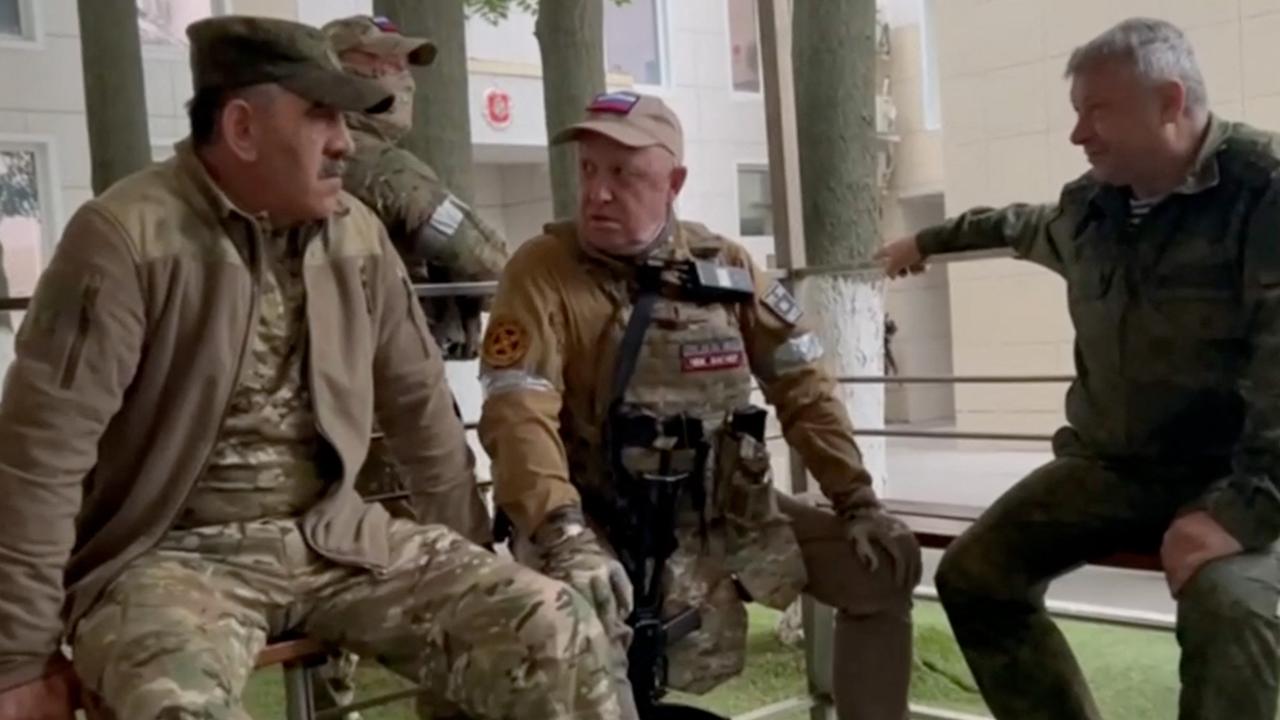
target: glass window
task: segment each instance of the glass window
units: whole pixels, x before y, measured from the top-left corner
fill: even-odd
[[[753,167],[738,167],[739,235],[744,237],[773,235],[773,216],[771,202],[771,184],[767,168]]]
[[[187,26],[193,22],[214,15],[214,0],[137,0],[140,36],[143,43],[159,45],[185,46],[187,42],[185,32]]]
[[[44,264],[44,239],[46,230],[40,193],[41,177],[40,156],[32,149],[0,146],[0,297],[30,297]],[[13,330],[20,321],[20,313],[7,313],[0,311],[0,334],[7,330]],[[11,338],[0,338],[0,363],[6,351],[10,350]]]
[[[0,35],[7,35],[20,37],[24,35],[22,21],[21,0],[0,0]]]
[[[661,85],[664,79],[664,65],[659,8],[659,0],[630,0],[621,6],[609,1],[605,4],[604,27],[606,66],[608,72],[630,75],[638,85]]]
[[[761,92],[761,65],[757,21],[756,0],[728,0],[729,30],[733,86],[735,90],[745,92]]]

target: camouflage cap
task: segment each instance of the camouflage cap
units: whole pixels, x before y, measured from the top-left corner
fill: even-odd
[[[627,91],[598,94],[587,107],[587,120],[572,125],[555,134],[551,142],[555,144],[579,140],[585,132],[602,135],[626,146],[636,148],[660,146],[672,153],[679,162],[683,160],[683,137],[681,125],[675,113],[658,97]]]
[[[393,97],[376,82],[345,73],[321,30],[304,24],[278,19],[231,15],[211,18],[192,23],[186,31],[190,42],[193,83],[196,90],[215,89],[231,90],[266,83],[274,83],[310,101],[345,111],[375,113],[385,112],[392,105]]]
[[[322,30],[328,38],[333,50],[338,54],[355,49],[381,54],[407,55],[410,64],[422,66],[432,64],[438,49],[429,39],[405,36],[391,20],[383,16],[357,15],[332,21],[323,26]]]

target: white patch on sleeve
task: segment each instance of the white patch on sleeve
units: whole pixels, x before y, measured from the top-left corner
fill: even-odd
[[[465,217],[466,205],[450,193],[434,211],[429,219],[429,223],[432,229],[445,238],[452,238]]]

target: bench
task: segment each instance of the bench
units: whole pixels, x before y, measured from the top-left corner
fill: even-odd
[[[324,662],[328,656],[326,648],[320,642],[307,638],[297,638],[270,644],[260,652],[255,665],[258,669],[275,666],[282,666],[285,677],[286,709],[285,719],[290,720],[314,720],[316,712],[312,690],[313,677],[310,669]],[[88,720],[107,720],[94,706],[93,702],[81,689],[69,664],[64,666],[66,686],[71,689],[56,709],[49,709],[49,718],[72,718],[75,710],[84,710]],[[7,716],[0,709],[0,720],[30,720],[25,717]]]

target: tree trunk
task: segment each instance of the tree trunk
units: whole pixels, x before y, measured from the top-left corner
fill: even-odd
[[[810,267],[869,260],[879,242],[880,189],[878,185],[875,95],[877,65],[875,0],[794,0],[793,48],[806,254]],[[883,375],[883,281],[877,271],[856,274],[820,275],[805,281],[802,300],[822,338],[833,370],[839,375]],[[840,386],[856,428],[882,428],[884,421],[884,386],[847,384]],[[859,439],[866,465],[882,492],[886,472],[884,440],[877,438]]]
[[[605,89],[603,38],[603,0],[541,0],[535,30],[541,52],[546,124],[549,138],[565,127],[583,119],[585,108],[593,97]],[[571,144],[551,147],[549,151],[554,216],[561,219],[573,218],[577,207],[577,149]]]
[[[95,193],[101,193],[116,181],[146,166],[152,160],[144,85],[141,46],[135,0],[78,0],[83,75],[92,170],[92,187]]]
[[[4,331],[11,331],[13,326],[10,312],[0,309],[0,364],[8,365],[4,361],[5,354],[10,348],[3,347],[11,338],[4,337]],[[0,298],[8,298],[10,291],[4,267],[4,249],[3,242],[0,242]],[[3,377],[3,368],[0,368],[0,382]]]
[[[474,180],[465,25],[464,0],[374,0],[375,13],[390,18],[405,35],[429,38],[437,45],[438,52],[433,64],[424,68],[415,68],[416,89],[413,128],[401,144],[432,167],[452,193],[469,203],[473,200]]]

